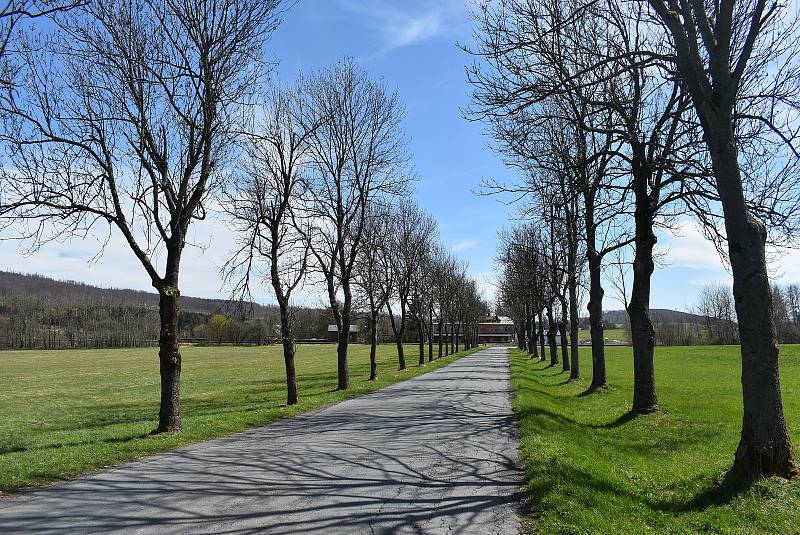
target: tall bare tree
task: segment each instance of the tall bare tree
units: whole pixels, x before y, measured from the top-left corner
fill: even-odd
[[[411,311],[412,300],[416,297],[415,291],[419,290],[417,282],[432,246],[432,240],[435,236],[436,228],[436,221],[412,202],[405,200],[391,210],[392,215],[388,238],[392,288],[391,296],[387,301],[390,323],[395,339],[398,355],[399,369],[405,369],[406,365],[403,343],[410,311],[419,324],[422,312],[416,309]],[[395,314],[392,309],[393,303],[398,307],[394,310],[400,313]]]
[[[392,271],[390,265],[388,245],[386,238],[389,233],[390,224],[389,213],[385,210],[379,210],[373,209],[368,218],[355,270],[355,280],[361,305],[366,309],[370,334],[370,382],[378,378],[377,357],[378,333],[378,323],[382,312],[390,296],[392,285]]]
[[[75,8],[57,19],[58,31],[52,36],[43,35],[36,47],[22,48],[20,83],[9,88],[1,106],[6,128],[1,138],[8,150],[9,165],[3,171],[3,204],[0,215],[4,220],[31,223],[25,236],[40,242],[60,236],[82,235],[99,225],[116,228],[142,265],[160,297],[161,332],[159,338],[161,400],[157,432],[181,432],[180,385],[181,358],[177,337],[180,265],[191,223],[205,217],[206,205],[249,109],[245,104],[264,69],[260,59],[265,41],[278,23],[281,7],[280,0],[109,0]]]
[[[308,79],[306,90],[308,99],[306,122],[321,125],[313,130],[310,155],[315,168],[307,180],[304,216],[312,223],[308,233],[316,268],[323,276],[333,316],[338,330],[337,357],[339,390],[349,388],[348,350],[353,301],[353,279],[356,262],[372,205],[388,204],[387,198],[402,192],[409,180],[404,172],[407,163],[406,139],[401,127],[404,110],[396,94],[388,91],[383,82],[371,80],[366,72],[348,58],[321,72]]]
[[[291,299],[293,291],[303,282],[307,274],[308,253],[308,241],[302,227],[306,222],[294,216],[303,196],[303,173],[308,164],[309,144],[315,124],[307,128],[302,118],[304,101],[300,93],[301,87],[277,87],[269,91],[263,110],[263,118],[255,132],[248,134],[245,147],[246,157],[240,173],[227,184],[223,201],[223,208],[231,218],[239,239],[239,247],[224,269],[230,279],[235,280],[234,293],[241,299],[251,297],[251,280],[262,275],[258,264],[265,263],[268,277],[278,304],[287,388],[287,405],[296,404],[298,399]]]

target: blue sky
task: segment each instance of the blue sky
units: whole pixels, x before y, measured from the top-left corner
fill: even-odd
[[[274,76],[291,82],[300,71],[318,69],[350,55],[376,77],[383,77],[389,87],[396,88],[407,109],[406,124],[414,166],[421,180],[417,184],[418,202],[438,219],[442,241],[470,263],[470,273],[480,281],[491,298],[496,235],[514,212],[496,199],[474,195],[483,178],[514,179],[493,154],[479,124],[465,122],[461,110],[469,104],[469,87],[465,80],[464,66],[472,60],[455,43],[470,43],[472,38],[468,9],[463,0],[302,0],[293,7],[273,36],[269,49],[279,63]],[[105,286],[150,289],[145,273],[123,243],[113,237],[102,256],[96,259],[100,237],[50,244],[33,256],[24,256],[18,244],[0,241],[0,269],[38,273]],[[684,221],[679,236],[662,235],[659,241],[670,265],[657,271],[654,277],[652,307],[688,309],[702,285],[716,280],[728,284],[729,278],[711,245],[704,241],[690,221]],[[234,242],[220,222],[214,219],[194,227],[194,240],[197,246],[188,250],[183,263],[182,292],[186,296],[225,297],[217,271]],[[800,280],[800,255],[790,254],[772,265],[782,282]],[[323,304],[323,296],[312,288],[305,288],[299,303],[310,306]],[[605,309],[619,309],[622,305],[613,299],[615,289],[608,287]],[[261,302],[273,302],[267,286],[256,297]]]

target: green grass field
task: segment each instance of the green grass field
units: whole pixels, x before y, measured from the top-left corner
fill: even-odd
[[[606,328],[604,331],[604,336],[606,339],[607,343],[612,344],[616,340],[622,343],[629,343],[628,337],[624,329],[610,328]],[[590,329],[586,328],[579,331],[579,341],[589,341],[591,337]]]
[[[374,390],[437,368],[467,354],[463,352],[416,368],[416,346],[408,347],[406,359],[411,366],[401,373],[397,369],[395,345],[379,345],[379,381],[368,382],[369,346],[357,345],[350,346],[351,389],[337,392],[335,345],[298,346],[296,361],[300,403],[291,407],[285,406],[285,382],[281,346],[257,347],[183,347],[182,394],[183,435],[149,437],[157,422],[159,390],[157,348],[100,350],[0,352],[0,482],[0,493],[48,483],[112,464],[256,426]]]
[[[800,533],[800,482],[773,478],[746,489],[723,482],[723,475],[732,462],[739,435],[742,407],[738,346],[656,347],[656,374],[661,412],[632,419],[626,418],[632,395],[632,353],[629,347],[607,348],[609,391],[581,397],[589,383],[591,359],[589,348],[581,349],[582,381],[565,383],[566,375],[544,363],[532,362],[524,353],[514,350],[511,358],[512,380],[521,429],[521,459],[526,473],[529,513],[533,527],[539,533],[638,533]],[[784,404],[794,443],[800,445],[800,346],[783,346],[781,351]]]

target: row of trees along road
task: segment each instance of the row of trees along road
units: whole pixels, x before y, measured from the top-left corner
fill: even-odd
[[[744,417],[733,469],[755,476],[798,473],[781,402],[775,322],[765,252],[767,242],[787,242],[796,235],[800,190],[797,186],[798,154],[796,147],[799,76],[796,8],[766,1],[723,0],[718,2],[575,0],[502,0],[482,3],[474,12],[478,45],[466,50],[477,57],[467,76],[475,88],[471,118],[486,121],[504,159],[521,172],[517,184],[486,183],[487,193],[512,192],[519,196],[522,213],[535,223],[519,226],[504,236],[499,258],[503,274],[501,296],[530,337],[535,317],[546,313],[552,362],[557,360],[552,334],[569,324],[572,337],[571,372],[577,378],[576,337],[578,275],[586,267],[592,351],[592,390],[606,385],[602,312],[604,267],[624,258],[632,247],[632,285],[627,307],[631,325],[634,367],[633,413],[657,411],[658,403],[653,363],[654,331],[649,313],[651,277],[655,266],[656,229],[670,226],[680,217],[696,217],[730,262],[741,346]]]
[[[274,0],[117,0],[56,3],[29,1],[0,12],[3,33],[2,142],[6,150],[0,211],[4,231],[21,233],[35,247],[50,240],[93,233],[102,226],[121,234],[159,294],[161,398],[157,432],[181,432],[180,389],[181,356],[177,340],[181,257],[192,225],[213,209],[224,212],[241,240],[223,271],[236,296],[248,296],[251,284],[269,281],[278,302],[289,404],[298,402],[291,301],[294,290],[304,284],[323,280],[338,331],[338,388],[349,388],[348,335],[354,315],[369,308],[372,320],[390,306],[401,308],[400,322],[412,319],[430,336],[434,316],[473,328],[486,308],[462,266],[436,245],[433,220],[412,204],[396,201],[412,182],[401,124],[404,111],[396,95],[348,60],[298,80],[293,86],[266,85],[265,45],[291,3]],[[372,378],[377,375],[373,335]],[[38,16],[48,20],[43,24],[30,23]],[[400,368],[406,366],[400,344]]]

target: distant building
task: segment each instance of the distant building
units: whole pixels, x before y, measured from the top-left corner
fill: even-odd
[[[514,338],[514,323],[512,319],[504,316],[491,315],[485,317],[479,324],[479,343],[486,343],[509,344],[513,342]]]
[[[478,325],[478,338],[479,344],[512,344],[515,336],[514,323],[512,319],[504,316],[491,315],[482,318]],[[433,333],[434,340],[438,340],[438,324],[434,324]],[[459,341],[463,341],[464,338],[463,325],[459,329]],[[445,324],[447,333],[451,332],[453,324]]]
[[[349,330],[349,341],[354,343],[358,341],[358,338],[360,331],[359,325],[351,324]],[[338,327],[334,324],[329,325],[327,330],[328,334],[328,341],[338,341]]]

